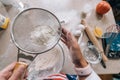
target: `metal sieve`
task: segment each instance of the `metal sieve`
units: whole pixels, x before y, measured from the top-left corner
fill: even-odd
[[[51,49],[57,44],[60,39],[61,33],[61,26],[60,22],[56,16],[54,14],[47,10],[39,8],[28,8],[30,9],[26,9],[19,13],[15,18],[12,24],[11,32],[11,36],[14,43],[18,48],[19,49],[22,51],[29,53],[33,53],[38,54],[45,52]]]

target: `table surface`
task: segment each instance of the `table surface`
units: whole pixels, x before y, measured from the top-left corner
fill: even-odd
[[[87,18],[86,16],[86,20],[89,26],[93,27],[97,25],[98,26],[103,26],[101,27],[109,26],[111,24],[115,24],[114,16],[113,15],[112,10],[111,10],[106,14],[103,17],[101,21],[100,21],[96,15],[95,10],[95,8],[96,4],[101,0],[50,0],[44,1],[46,0],[22,0],[23,3],[29,7],[40,7],[46,9],[47,9],[55,14],[61,21],[63,20],[68,23],[67,27],[65,28],[71,28],[72,30],[71,26],[73,26],[78,25],[78,24],[82,18],[80,15],[82,11],[83,12],[85,11],[82,9],[86,7],[84,6],[88,6],[92,7],[88,10],[90,14],[88,14]],[[4,68],[5,66],[14,61],[16,61],[17,54],[17,50],[16,46],[12,43],[10,36],[10,30],[12,22],[14,18],[19,12],[16,8],[10,6],[4,7],[1,3],[0,5],[0,13],[4,15],[5,16],[9,17],[11,20],[11,22],[9,26],[5,31],[1,31],[0,34],[0,45],[1,43],[0,50],[0,70]],[[99,74],[109,74],[118,73],[120,72],[119,68],[120,68],[119,60],[110,60],[106,62],[106,64],[107,68],[105,69],[100,65],[102,64],[92,64],[93,69]],[[65,58],[65,63],[63,68],[62,71],[66,73],[75,74],[74,69],[74,67],[70,59],[69,52],[66,47],[66,46],[63,45],[65,53],[66,59]],[[85,37],[83,38],[87,40],[87,37]],[[69,23],[72,24],[74,25],[69,25]],[[76,18],[73,18],[74,17]],[[75,20],[77,21],[74,21]]]

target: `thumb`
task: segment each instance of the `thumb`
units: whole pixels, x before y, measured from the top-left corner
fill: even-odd
[[[13,73],[11,77],[10,76],[9,80],[17,80],[21,79],[24,74],[24,73],[26,69],[27,68],[23,65],[21,65],[14,71],[13,72]]]

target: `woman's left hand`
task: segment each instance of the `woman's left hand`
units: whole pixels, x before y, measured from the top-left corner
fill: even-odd
[[[26,67],[22,65],[18,67],[18,69],[13,72],[14,68],[15,68],[16,62],[15,62],[11,64],[5,68],[1,71],[0,72],[0,80],[17,80],[22,77],[24,72],[25,72],[26,68]],[[25,77],[21,80],[26,80]]]

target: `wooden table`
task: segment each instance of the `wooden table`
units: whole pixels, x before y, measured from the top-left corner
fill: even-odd
[[[103,18],[102,21],[98,21],[98,18],[96,17],[95,8],[96,4],[101,0],[67,0],[65,1],[69,1],[65,4],[63,5],[61,4],[64,0],[58,0],[58,2],[61,2],[60,5],[56,2],[52,2],[53,1],[55,0],[51,0],[51,2],[50,4],[53,3],[53,5],[50,5],[49,4],[49,0],[45,3],[44,0],[22,0],[24,4],[25,3],[30,5],[27,6],[32,7],[41,7],[47,9],[51,11],[57,15],[59,17],[56,13],[57,12],[68,11],[68,12],[72,10],[78,11],[76,12],[80,15],[83,10],[82,10],[84,6],[84,5],[89,4],[90,4],[91,7],[92,5],[91,13],[90,15],[86,17],[86,20],[89,26],[90,25],[92,27],[96,26],[95,25],[104,27],[109,25],[111,24],[115,24],[115,21],[113,15],[112,10],[107,13]],[[1,61],[0,64],[0,69],[2,69],[7,65],[12,62],[16,60],[17,53],[17,49],[13,43],[12,42],[10,38],[10,27],[12,26],[9,26],[7,30],[0,32],[0,61]],[[106,62],[107,67],[105,70],[101,65],[101,64],[92,65],[93,69],[99,74],[109,74],[118,73],[120,72],[119,67],[120,69],[120,63],[119,65],[120,60],[108,60],[110,61]],[[63,45],[65,51],[65,55],[66,57],[64,66],[62,70],[62,71],[66,73],[75,74],[73,65],[70,59],[69,52],[66,47],[66,46]],[[0,11],[2,14],[6,14],[10,17],[11,21],[12,21],[15,16],[18,12],[15,8],[8,8],[8,9],[7,13],[3,7],[2,6],[2,10],[0,5],[0,7]],[[87,37],[84,37],[85,40],[87,40]],[[53,6],[55,5],[58,5],[58,7]],[[67,8],[65,5],[67,4]],[[81,19],[82,19],[81,15],[80,18]],[[73,20],[72,22],[74,23]],[[46,5],[47,5],[48,5],[47,7]],[[70,21],[69,19],[68,21]],[[69,2],[70,1],[72,2]],[[49,7],[48,6],[51,6]]]

